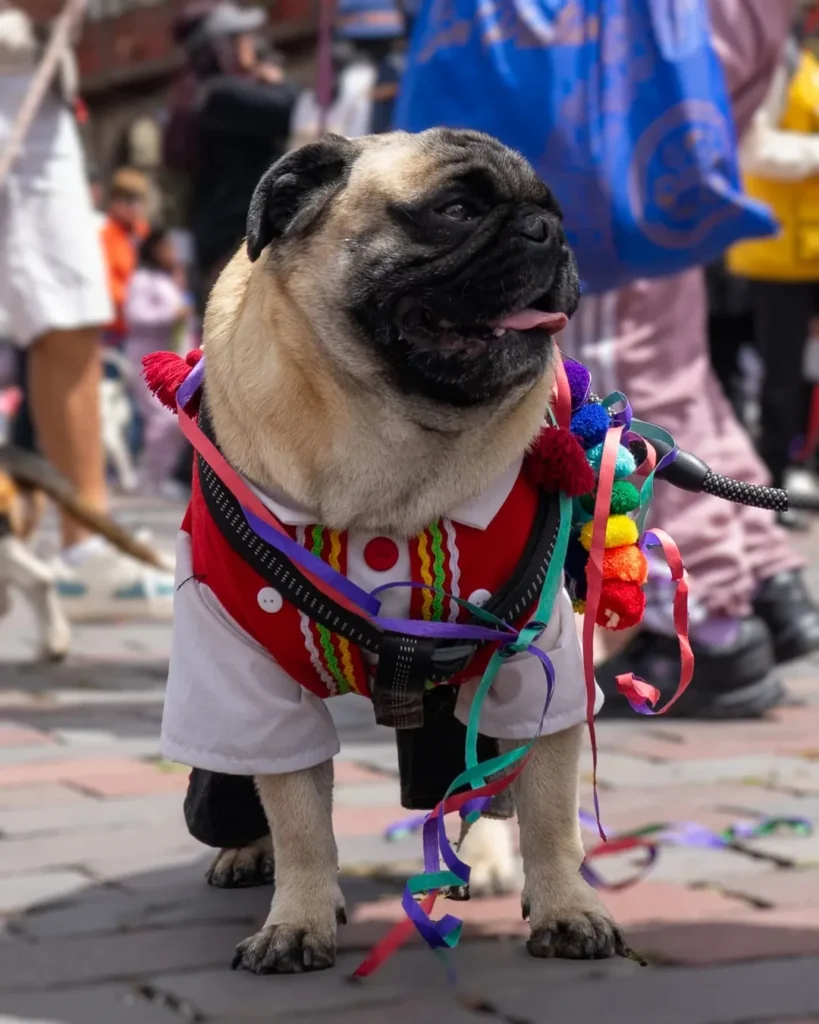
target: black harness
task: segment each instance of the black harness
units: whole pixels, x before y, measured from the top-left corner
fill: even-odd
[[[433,808],[453,778],[463,769],[464,729],[452,716],[457,688],[443,685],[428,690],[427,681],[444,684],[467,666],[483,643],[428,638],[381,630],[320,592],[289,557],[259,537],[249,525],[240,504],[199,454],[196,469],[203,499],[214,522],[231,549],[287,600],[314,621],[379,658],[371,689],[376,722],[397,729],[404,806],[421,809]],[[559,495],[540,491],[535,521],[523,553],[508,582],[487,600],[484,608],[505,622],[515,622],[537,602],[554,552],[560,521]],[[204,405],[199,417],[199,427],[215,445],[216,441]],[[481,736],[481,760],[498,752],[496,742]],[[471,623],[487,625],[472,617]]]

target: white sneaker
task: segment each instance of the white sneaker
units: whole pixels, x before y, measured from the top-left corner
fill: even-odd
[[[107,544],[101,544],[76,564],[71,564],[61,557],[55,560],[56,588],[66,615],[71,621],[116,621],[133,618],[170,619],[172,615],[174,590],[174,572],[156,569],[118,551]]]

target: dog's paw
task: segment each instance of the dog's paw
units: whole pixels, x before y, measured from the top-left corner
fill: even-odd
[[[231,966],[232,970],[243,969],[256,974],[290,974],[321,970],[334,966],[336,959],[336,941],[334,929],[325,934],[285,924],[264,926],[260,931],[237,945]]]
[[[511,821],[480,817],[469,829],[459,846],[459,857],[470,867],[469,896],[476,897],[498,895],[519,891],[522,879],[521,861],[514,849]]]
[[[604,959],[619,956],[627,956],[629,951],[622,932],[607,915],[593,912],[585,912],[572,917],[559,917],[533,928],[526,949],[535,958]]]
[[[628,956],[629,951],[622,932],[615,923],[597,893],[577,875],[567,881],[561,897],[556,902],[554,896],[560,889],[553,878],[550,893],[544,888],[530,886],[531,902],[525,892],[522,903],[523,918],[529,920],[531,929],[527,947],[531,956],[539,958],[603,959],[619,956]]]
[[[230,849],[223,849],[215,858],[206,875],[206,880],[209,885],[221,888],[235,888],[261,886],[273,884],[275,872],[271,838],[267,836],[245,847]]]

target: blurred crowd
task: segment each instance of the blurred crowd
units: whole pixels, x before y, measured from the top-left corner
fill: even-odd
[[[299,87],[290,77],[285,56],[270,45],[264,10],[223,0],[191,0],[172,29],[185,62],[168,93],[162,148],[162,165],[187,184],[186,224],[170,228],[157,219],[156,183],[134,166],[121,165],[102,178],[79,150],[70,74],[57,77],[2,190],[0,210],[0,338],[7,338],[4,404],[7,434],[18,444],[40,447],[90,501],[104,505],[110,486],[179,498],[187,492],[191,460],[168,412],[150,399],[138,373],[142,356],[159,348],[186,352],[197,345],[207,291],[243,238],[248,200],[266,167],[290,148],[314,140],[327,130],[351,137],[390,129],[415,6],[390,0],[339,0],[314,89]],[[773,209],[783,228],[777,237],[739,244],[719,265],[634,285],[584,302],[563,346],[591,366],[602,392],[620,388],[644,417],[660,423],[721,473],[816,491],[819,402],[819,63],[813,53],[819,26],[816,4],[787,0],[710,0],[714,39],[729,81],[746,190]],[[653,519],[676,537],[694,580],[694,635],[702,678],[719,696],[713,714],[754,713],[753,688],[771,683],[775,662],[819,648],[819,614],[803,582],[802,563],[785,531],[809,526],[802,514],[740,510],[703,496],[662,494]],[[8,134],[43,47],[22,8],[0,0],[0,143]],[[662,579],[645,628],[600,667],[603,680],[628,667],[663,687],[675,681],[678,662]],[[64,523],[65,560],[82,586],[95,587],[94,541]],[[128,586],[134,566],[107,575],[100,602],[113,586]],[[98,429],[97,448],[80,438]]]

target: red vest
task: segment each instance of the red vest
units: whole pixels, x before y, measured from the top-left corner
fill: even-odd
[[[268,653],[293,679],[321,698],[352,691],[368,695],[372,665],[366,664],[360,650],[344,638],[315,623],[287,601],[230,548],[210,514],[195,475],[192,498],[181,528],[191,536],[193,569],[196,579],[210,587],[227,614]],[[507,583],[521,559],[535,519],[538,503],[538,487],[521,471],[500,510],[484,531],[444,518],[434,521],[419,535],[408,540],[373,536],[363,549],[368,568],[384,571],[384,583],[397,581],[388,572],[400,545],[407,545],[412,582],[425,583],[466,600],[482,591],[483,600]],[[290,536],[357,583],[355,566],[348,566],[349,534],[316,526],[286,528]],[[449,598],[428,590],[411,589],[410,614],[411,619],[466,621],[470,615]],[[491,645],[479,651],[465,671],[452,679],[455,683],[479,677],[494,649]]]

